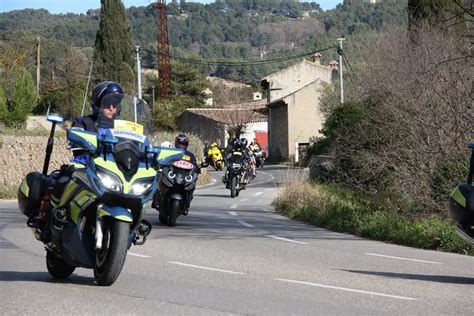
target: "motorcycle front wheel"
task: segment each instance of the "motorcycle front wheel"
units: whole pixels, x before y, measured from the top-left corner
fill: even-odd
[[[176,219],[177,221],[178,214],[180,207],[180,201],[175,199],[172,199],[170,203],[169,215],[168,222],[168,226],[172,227],[176,225]]]
[[[49,251],[47,251],[46,259],[46,263],[48,271],[53,278],[63,279],[68,277],[74,272],[75,268],[75,267],[70,265],[66,262],[60,258],[59,258]]]
[[[96,250],[96,263],[94,269],[94,274],[97,284],[101,286],[108,286],[113,284],[120,274],[126,259],[128,244],[128,237],[130,229],[130,224],[125,222],[115,220],[112,220],[104,222],[102,249]]]
[[[230,186],[231,193],[231,197],[234,198],[236,197],[237,193],[237,181],[238,181],[237,177],[233,176],[235,177],[232,177],[231,182],[231,188]]]

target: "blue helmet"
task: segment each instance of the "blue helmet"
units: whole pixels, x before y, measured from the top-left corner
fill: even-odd
[[[92,94],[90,100],[91,109],[95,115],[99,114],[100,107],[102,99],[105,95],[112,93],[118,93],[123,94],[123,90],[120,84],[117,83],[113,81],[104,81],[95,86],[93,90],[92,89]]]

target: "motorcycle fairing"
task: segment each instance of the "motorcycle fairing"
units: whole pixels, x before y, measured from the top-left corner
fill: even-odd
[[[97,133],[93,132],[85,131],[83,129],[77,128],[71,128],[67,130],[67,137],[68,141],[85,149],[91,152],[95,152],[97,149]]]
[[[98,216],[99,218],[103,218],[109,216],[121,221],[132,223],[133,219],[130,210],[122,207],[116,206],[111,207],[106,205],[100,205],[99,209],[98,210]]]

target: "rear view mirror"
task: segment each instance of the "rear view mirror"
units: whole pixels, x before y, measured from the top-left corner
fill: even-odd
[[[64,117],[58,114],[48,114],[47,117],[47,121],[52,122],[50,123],[63,124],[64,122]]]

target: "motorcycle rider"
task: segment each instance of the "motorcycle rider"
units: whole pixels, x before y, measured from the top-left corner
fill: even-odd
[[[252,151],[255,152],[261,151],[262,149],[256,138],[254,139],[253,139],[249,146]]]
[[[241,138],[241,141],[243,145],[243,151],[245,155],[245,157],[247,161],[251,171],[251,174],[252,178],[255,178],[256,174],[256,162],[255,157],[253,152],[248,145],[248,140],[245,138]]]
[[[186,160],[190,162],[194,165],[194,171],[199,174],[201,173],[201,170],[197,163],[195,156],[192,152],[188,151],[189,141],[189,137],[183,133],[179,133],[175,138],[175,148],[182,149],[184,150],[184,154],[181,160]],[[162,201],[163,196],[167,188],[160,177],[158,188],[153,198],[152,207],[158,210]],[[188,195],[185,210],[186,208],[185,215],[188,211],[193,197],[194,189],[189,191],[188,190]]]

